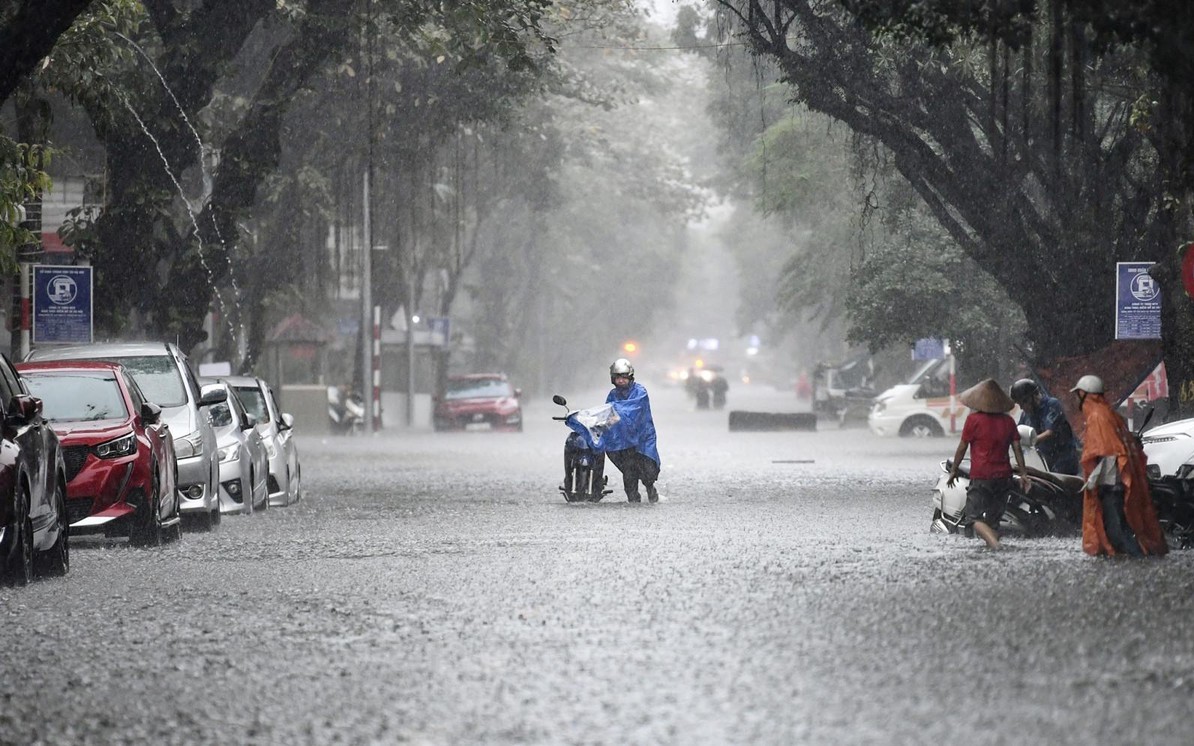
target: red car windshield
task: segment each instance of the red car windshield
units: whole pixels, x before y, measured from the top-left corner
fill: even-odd
[[[445,398],[449,400],[477,398],[495,398],[512,396],[512,392],[508,382],[500,379],[461,379],[461,380],[448,380]]]
[[[84,373],[75,371],[58,373],[40,372],[23,372],[22,375],[32,394],[43,400],[43,417],[49,422],[84,421],[128,418],[128,411],[122,393],[114,376],[107,372]]]

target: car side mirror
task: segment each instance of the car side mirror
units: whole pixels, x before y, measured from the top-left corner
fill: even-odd
[[[246,417],[242,430],[248,431],[256,427],[257,423],[257,419],[254,415],[250,413],[246,413]]]
[[[209,384],[202,386],[200,392],[199,406],[204,407],[227,401],[227,390],[222,386],[218,384]]]
[[[153,402],[144,402],[141,407],[141,417],[146,424],[154,425],[160,423],[161,407]]]
[[[7,409],[7,414],[5,418],[5,424],[11,427],[27,424],[38,416],[42,412],[43,406],[41,399],[28,394],[21,394],[13,397]]]
[[[288,413],[282,413],[280,420],[280,429],[286,430],[294,428],[294,419],[292,415]]]

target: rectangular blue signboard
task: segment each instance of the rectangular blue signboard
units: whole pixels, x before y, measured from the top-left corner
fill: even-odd
[[[32,280],[32,344],[60,344],[75,343],[90,344],[93,340],[93,268],[89,266],[68,266],[34,265]]]
[[[923,338],[916,340],[913,346],[912,353],[912,359],[916,361],[924,361],[943,358],[945,357],[945,345],[943,339],[935,338]]]
[[[1148,273],[1148,269],[1156,263],[1150,262],[1118,262],[1117,265],[1115,339],[1161,339],[1161,294],[1159,285]]]

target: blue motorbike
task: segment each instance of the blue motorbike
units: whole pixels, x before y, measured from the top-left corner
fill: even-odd
[[[559,488],[567,502],[597,502],[613,490],[606,489],[607,478],[604,474],[605,454],[590,448],[583,436],[574,430],[566,439],[564,451],[565,463],[565,480]],[[572,411],[567,409],[567,401],[558,394],[553,396],[553,402],[565,408],[566,414],[551,419],[565,422],[574,421],[598,433],[608,426],[612,411],[608,405],[591,409]]]

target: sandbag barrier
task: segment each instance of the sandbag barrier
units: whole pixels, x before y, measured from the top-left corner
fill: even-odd
[[[734,410],[729,412],[729,431],[772,431],[795,430],[816,431],[817,417],[815,413],[803,412],[795,413],[773,412],[757,412]]]

